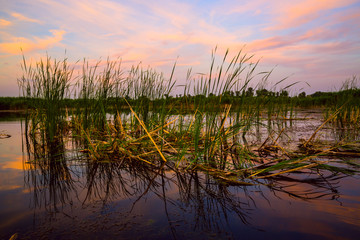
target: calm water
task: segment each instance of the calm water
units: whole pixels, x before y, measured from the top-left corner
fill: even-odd
[[[0,239],[9,239],[13,233],[18,233],[19,239],[178,239],[329,239],[357,239],[360,233],[360,175],[333,174],[328,171],[295,173],[265,181],[269,185],[260,185],[247,187],[222,185],[206,175],[194,172],[176,173],[167,168],[161,172],[142,167],[116,163],[98,163],[79,161],[80,156],[75,152],[67,152],[63,155],[55,156],[59,159],[66,159],[65,163],[59,160],[52,164],[44,166],[36,166],[25,163],[28,159],[23,147],[21,124],[19,119],[2,119],[0,123],[0,133],[12,135],[10,138],[0,139]],[[360,164],[359,159],[348,158],[336,161],[335,165],[350,168],[344,161]],[[295,134],[309,134],[296,129]],[[297,128],[306,130],[308,126],[302,125]]]

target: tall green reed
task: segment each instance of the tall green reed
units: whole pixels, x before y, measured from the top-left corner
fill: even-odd
[[[252,62],[253,55],[246,54],[241,50],[231,58],[229,55],[229,50],[227,50],[221,60],[218,61],[216,52],[218,48],[215,48],[212,53],[209,74],[198,74],[192,78],[191,69],[188,73],[188,82],[186,88],[188,92],[183,95],[189,95],[190,88],[196,97],[193,103],[195,111],[194,116],[195,121],[191,129],[193,139],[194,157],[195,164],[200,160],[214,167],[221,168],[225,168],[227,163],[227,157],[225,153],[229,152],[231,147],[235,143],[230,141],[246,126],[248,126],[253,122],[246,119],[240,118],[241,113],[247,104],[245,101],[245,94],[240,102],[236,102],[237,118],[229,125],[229,121],[234,113],[230,114],[231,106],[231,101],[226,100],[228,93],[234,91],[241,92],[245,92],[249,86],[249,84],[255,77],[260,76],[267,78],[270,72],[256,72],[259,61]],[[212,97],[211,108],[208,104],[209,97]],[[249,114],[254,109],[248,109]]]
[[[52,141],[57,134],[61,131],[64,116],[61,112],[64,106],[64,99],[70,96],[70,86],[74,69],[68,64],[67,57],[60,61],[55,59],[53,60],[48,56],[44,59],[42,59],[33,66],[32,63],[27,62],[23,55],[23,61],[21,65],[23,72],[23,76],[18,81],[21,96],[25,97],[27,101],[32,101],[36,112],[32,112],[30,121],[27,121],[27,127],[30,122],[32,125],[32,133],[35,134],[36,130],[40,130],[40,132],[46,140]]]
[[[72,90],[79,105],[71,109],[72,131],[75,135],[80,135],[85,142],[84,147],[97,158],[101,158],[102,153],[109,154],[121,153],[144,162],[150,162],[156,152],[166,151],[176,153],[173,158],[179,161],[185,158],[190,159],[195,163],[204,163],[219,169],[230,167],[229,159],[234,157],[237,151],[245,152],[246,147],[239,146],[239,134],[244,138],[254,124],[259,126],[262,119],[263,110],[272,99],[269,95],[253,97],[255,90],[263,92],[260,84],[253,89],[250,85],[257,77],[263,85],[268,79],[272,71],[257,71],[259,61],[241,50],[231,57],[228,49],[220,59],[216,47],[212,52],[209,73],[191,75],[191,70],[188,71],[187,81],[184,87],[184,102],[173,100],[172,95],[176,80],[174,79],[175,63],[169,78],[149,67],[145,68],[138,64],[126,72],[122,69],[121,60],[91,63],[84,60],[75,86],[70,84],[74,69],[68,67],[67,60],[42,63],[37,63],[37,71],[29,70],[25,60],[23,65],[24,75],[19,81],[24,96],[33,99],[39,103],[50,104],[43,107],[36,105],[36,116],[41,121],[33,121],[36,126],[39,122],[49,125],[45,129],[60,126],[50,122],[59,123],[67,117],[60,112],[64,107],[64,99],[69,96]],[[268,119],[276,111],[280,111],[278,106],[272,105],[268,107]],[[236,159],[236,167],[244,166],[246,159]],[[49,136],[54,137],[59,131],[55,128]],[[52,106],[48,112],[41,109],[47,109]],[[42,119],[38,116],[48,116]],[[184,113],[178,109],[185,109]]]

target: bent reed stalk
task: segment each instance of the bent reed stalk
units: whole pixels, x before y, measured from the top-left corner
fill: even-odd
[[[240,51],[231,58],[228,49],[219,61],[216,47],[212,52],[209,73],[193,74],[189,69],[183,95],[179,98],[173,98],[173,89],[177,86],[174,77],[176,62],[173,67],[169,78],[151,68],[143,68],[140,64],[132,67],[127,72],[122,69],[121,60],[107,60],[104,64],[100,61],[91,65],[86,59],[82,63],[81,73],[74,77],[75,64],[70,65],[65,57],[62,61],[52,60],[49,56],[33,65],[27,63],[24,56],[22,66],[24,74],[18,81],[21,94],[32,106],[26,119],[26,133],[32,139],[42,142],[43,146],[56,142],[64,142],[71,139],[76,147],[93,161],[107,162],[116,161],[125,161],[163,167],[163,163],[174,163],[177,169],[199,169],[232,184],[246,184],[238,178],[261,178],[326,165],[325,161],[314,162],[315,157],[308,157],[302,154],[296,154],[284,149],[277,141],[287,125],[287,120],[295,118],[295,100],[289,97],[286,90],[297,83],[290,84],[277,93],[269,91],[264,88],[273,71],[257,72],[259,61],[253,61],[253,55],[248,55]],[[258,144],[262,146],[255,152],[247,142],[247,135],[255,128],[258,133],[264,125],[269,136],[262,145],[262,138],[259,133]],[[309,151],[313,139],[309,139],[303,147]],[[260,80],[256,87],[250,87],[255,78]],[[275,130],[279,133],[276,141],[272,136]],[[319,156],[326,153],[318,150],[314,156]],[[285,80],[283,79],[274,84],[274,88]],[[339,108],[337,116],[344,110]],[[274,141],[269,144],[268,139]]]

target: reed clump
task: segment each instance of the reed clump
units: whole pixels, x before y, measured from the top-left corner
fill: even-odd
[[[157,167],[170,163],[175,164],[175,169],[199,169],[231,184],[249,184],[240,179],[261,179],[300,170],[325,166],[326,162],[315,160],[318,156],[326,154],[327,150],[308,156],[303,152],[299,154],[286,149],[277,142],[287,126],[287,121],[296,118],[296,100],[290,97],[287,90],[296,83],[290,84],[277,93],[264,89],[272,71],[257,72],[258,61],[254,61],[252,56],[240,51],[231,58],[228,50],[219,60],[216,47],[212,52],[209,73],[194,74],[189,70],[182,97],[176,98],[172,96],[176,81],[174,77],[175,63],[169,78],[151,68],[143,68],[140,64],[127,71],[122,70],[121,60],[99,62],[91,65],[86,59],[82,63],[81,73],[73,78],[74,66],[67,63],[67,58],[59,62],[48,57],[32,66],[26,63],[25,57],[22,65],[24,73],[19,82],[22,97],[34,103],[26,119],[26,133],[36,142],[42,142],[43,146],[58,142],[72,141],[77,150],[85,154],[93,161],[111,161],[139,163]],[[247,143],[247,139],[255,131],[257,135],[257,150]],[[342,114],[347,119],[349,114],[342,107],[328,122],[335,121]],[[357,119],[356,108],[351,110],[350,119]],[[255,78],[261,83],[255,87],[250,87]],[[313,140],[311,137],[303,147],[308,148]],[[286,80],[282,79],[275,84],[274,89]],[[264,134],[259,132],[264,126],[267,130]],[[269,135],[264,142],[263,134]]]
[[[36,63],[35,66],[26,62],[25,57],[23,57],[23,61],[21,66],[23,70],[23,76],[18,81],[20,92],[25,101],[30,102],[34,109],[30,111],[27,120],[30,124],[25,124],[33,136],[37,133],[41,134],[44,139],[48,142],[50,142],[62,132],[62,123],[66,122],[65,114],[60,114],[64,107],[64,99],[70,97],[70,86],[74,69],[74,68],[69,65],[66,58],[60,61],[52,59],[48,56]]]

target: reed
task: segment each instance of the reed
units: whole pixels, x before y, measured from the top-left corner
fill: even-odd
[[[70,97],[70,86],[74,69],[74,68],[69,65],[66,58],[60,61],[55,59],[53,60],[48,56],[44,59],[42,59],[33,66],[31,63],[27,63],[25,57],[23,57],[23,61],[21,66],[23,70],[23,76],[17,81],[20,88],[20,95],[25,98],[26,101],[31,101],[35,111],[31,113],[30,118],[26,125],[31,122],[32,126],[31,128],[34,135],[36,131],[39,131],[47,140],[52,141],[56,135],[61,133],[65,117],[61,112],[64,106],[64,99]]]
[[[71,139],[77,147],[93,161],[106,162],[128,162],[155,167],[161,167],[165,164],[174,163],[177,169],[186,169],[195,168],[212,172],[222,179],[234,183],[245,184],[237,178],[247,179],[268,178],[282,174],[323,166],[324,162],[313,162],[313,158],[306,155],[289,152],[277,141],[287,127],[287,120],[293,119],[296,114],[297,98],[289,97],[288,90],[297,83],[292,83],[275,93],[276,86],[285,82],[286,78],[279,80],[270,91],[265,88],[272,71],[257,72],[259,61],[253,61],[253,56],[240,51],[231,57],[228,49],[220,59],[215,48],[212,53],[208,73],[194,74],[189,69],[182,98],[173,98],[173,90],[176,85],[174,77],[176,62],[173,67],[170,76],[166,77],[152,68],[143,68],[141,64],[131,67],[129,71],[123,70],[120,60],[99,61],[93,65],[83,59],[80,76],[73,77],[74,68],[67,63],[67,59],[60,61],[52,60],[48,57],[40,61],[33,67],[23,58],[23,76],[18,82],[23,97],[28,101],[32,101],[33,109],[29,109],[26,132],[31,136],[32,145],[46,145],[58,142],[64,144]],[[350,122],[358,123],[359,113],[355,91],[351,92],[347,90],[340,97],[351,103],[349,107],[337,107],[335,113],[319,129],[331,121]],[[258,150],[254,151],[246,140],[248,135],[256,132]],[[268,136],[264,142],[260,132],[263,127],[267,129]],[[317,132],[304,144],[302,148],[308,148]],[[67,104],[71,93],[74,98],[71,107]],[[259,79],[260,83],[253,88],[253,79]],[[349,100],[350,95],[355,97]]]

